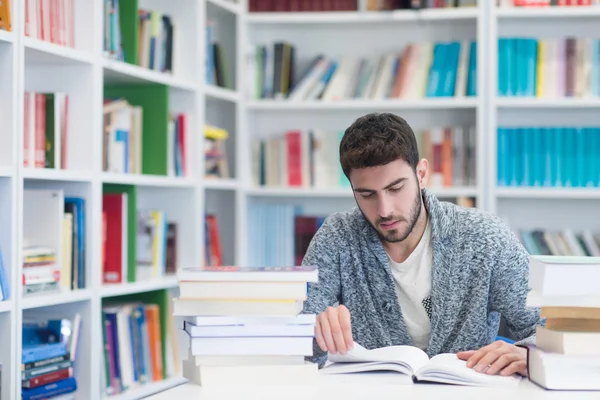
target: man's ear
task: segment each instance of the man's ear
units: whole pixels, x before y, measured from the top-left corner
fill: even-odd
[[[428,160],[424,158],[418,162],[416,169],[417,180],[418,180],[420,190],[428,186],[429,171],[429,167]]]

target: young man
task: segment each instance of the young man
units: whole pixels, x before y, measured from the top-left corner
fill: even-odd
[[[309,286],[304,312],[317,314],[316,343],[313,361],[324,363],[327,353],[346,353],[355,342],[369,349],[393,345],[414,345],[426,351],[430,357],[440,353],[455,353],[477,371],[492,374],[526,374],[526,349],[517,345],[535,342],[535,328],[541,323],[539,310],[525,307],[528,288],[528,254],[517,238],[501,220],[480,210],[464,208],[437,199],[426,187],[428,180],[428,161],[419,157],[415,135],[405,120],[392,114],[368,114],[354,122],[346,131],[340,145],[341,167],[351,183],[358,208],[347,212],[332,214],[314,236],[302,264],[319,266],[319,282]],[[508,328],[518,341],[516,346],[496,339],[501,314]]]

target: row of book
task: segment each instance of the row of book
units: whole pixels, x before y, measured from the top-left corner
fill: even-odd
[[[128,192],[104,191],[102,205],[102,275],[104,284],[119,284],[134,281],[144,281],[156,279],[174,273],[176,269],[177,229],[177,224],[169,221],[165,211],[153,209],[138,209],[131,215],[130,196]]]
[[[72,399],[77,390],[76,374],[78,369],[78,347],[82,325],[81,315],[77,313],[68,319],[59,315],[48,317],[47,312],[34,310],[27,313],[24,317],[22,328],[22,359],[21,363],[22,399],[26,400],[55,398],[59,396]]]
[[[110,300],[104,303],[102,309],[103,364],[104,372],[102,376],[103,388],[107,396],[123,393],[150,383],[161,381],[172,376],[180,375],[179,353],[175,339],[174,321],[171,317],[161,318],[161,311],[170,314],[169,302],[151,301],[138,301],[122,302]],[[167,310],[161,310],[161,304],[167,304]]]
[[[55,0],[51,1],[37,0],[24,0],[25,12],[24,30],[25,36],[72,48],[76,47],[75,23],[76,19],[75,0]]]
[[[421,9],[442,8],[477,7],[477,0],[408,0],[410,1],[402,0],[367,0],[366,7],[368,11],[376,11],[402,9],[411,9],[416,10]]]
[[[55,189],[25,189],[24,191],[23,204],[24,209],[23,216],[23,267],[22,278],[24,295],[45,292],[63,292],[86,288],[86,203],[84,197],[66,196],[63,190]]]
[[[600,39],[575,37],[538,39],[529,37],[503,37],[498,39],[498,96],[520,96],[544,98],[583,97],[600,96]]]
[[[202,268],[186,267],[179,273],[180,295],[173,300],[173,314],[177,322],[177,334],[182,344],[183,376],[193,383],[204,387],[255,384],[304,384],[316,379],[318,367],[316,363],[305,362],[305,357],[312,356],[316,314],[302,314],[308,282],[318,282],[318,269],[313,266],[280,267],[268,268],[261,267],[247,268],[215,266]]]
[[[529,266],[529,286],[531,290],[528,295],[526,303],[527,307],[536,307],[540,309],[540,317],[544,319],[544,325],[536,328],[536,346],[530,346],[528,352],[528,379],[543,388],[551,390],[592,391],[600,390],[600,382],[597,378],[600,361],[600,291],[598,276],[600,272],[600,259],[587,257],[532,256]]]
[[[174,32],[175,28],[171,17],[159,11],[144,8],[134,9],[123,0],[104,0],[103,7],[103,51],[105,56],[117,60],[130,62],[144,68],[169,74],[173,72],[174,50]],[[132,29],[137,30],[137,42],[123,35],[133,35]],[[137,20],[136,27],[122,26],[133,19]],[[123,44],[127,42],[133,45],[126,50],[134,53],[128,55]]]
[[[296,79],[295,47],[287,42],[277,42],[272,46],[255,46],[248,60],[249,81],[248,92],[249,98],[262,99],[266,98],[287,99],[291,101],[312,100],[332,101],[350,99],[418,99],[426,97],[463,97],[476,95],[477,45],[475,41],[451,42],[431,42],[413,43],[406,45],[402,51],[383,54],[378,57],[365,57],[345,56],[338,59],[319,54],[312,59],[307,69]]]
[[[217,35],[217,21],[212,19],[207,19],[205,28],[206,32],[206,82],[207,84],[230,89],[233,89],[233,83],[231,74],[227,64],[228,61],[223,48],[222,44],[220,44]]]
[[[23,132],[24,154],[24,167],[65,169],[68,165],[67,152],[69,128],[69,95],[63,92],[53,92],[45,93],[26,91],[24,95],[24,128]]]
[[[596,127],[499,127],[497,133],[498,152],[497,185],[502,186],[524,186],[569,187],[600,187],[600,161],[598,157],[600,153],[600,128]]]
[[[557,231],[537,229],[533,230],[520,230],[519,233],[522,243],[529,253],[533,255],[556,256],[574,256],[581,257],[585,256],[600,257],[600,233],[594,233],[590,230],[586,230],[578,232],[568,229]]]
[[[497,0],[497,6],[502,7],[538,7],[561,6],[596,6],[600,5],[600,2],[597,0]]]
[[[183,176],[187,174],[185,145],[186,141],[186,114],[169,113],[166,133],[167,145],[165,149],[159,149],[157,143],[153,143],[153,138],[147,137],[144,141],[144,114],[142,106],[132,104],[125,98],[111,99],[104,100],[103,111],[103,150],[102,159],[103,171],[114,173],[137,174],[142,174],[145,170],[144,160],[150,164],[158,162],[157,151],[166,151],[166,170],[168,176]]]
[[[335,11],[356,11],[358,8],[358,0],[249,0],[248,5],[249,12],[307,12],[324,11],[328,12]]]
[[[349,187],[349,183],[341,168],[339,161],[339,143],[345,131],[329,131],[321,129],[311,129],[307,130],[288,130],[282,135],[275,135],[253,141],[253,182],[255,186],[280,187],[297,187],[327,189]],[[477,134],[474,126],[449,126],[447,127],[437,127],[415,132],[417,140],[420,156],[427,159],[430,164],[430,187],[460,187],[476,185],[476,150]]]

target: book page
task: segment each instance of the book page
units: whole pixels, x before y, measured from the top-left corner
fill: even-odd
[[[410,346],[391,346],[369,350],[355,342],[352,350],[345,355],[338,354],[328,354],[328,361],[333,363],[366,362],[402,362],[410,366],[413,372],[427,364],[429,360],[425,352],[418,348]]]
[[[484,373],[480,373],[466,366],[466,361],[461,360],[454,354],[440,354],[433,357],[427,365],[423,367],[415,373],[418,380],[457,384],[490,386],[497,385],[514,385],[518,384],[521,378],[517,375],[507,377],[498,375],[488,375]]]

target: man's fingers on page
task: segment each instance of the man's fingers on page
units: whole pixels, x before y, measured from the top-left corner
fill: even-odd
[[[459,352],[456,354],[459,359],[465,361],[469,359],[476,351],[474,350],[471,350],[467,351]]]
[[[351,326],[351,318],[349,310],[344,306],[340,306],[338,312],[340,325],[344,339],[347,350],[351,350],[353,346],[353,340]]]
[[[495,362],[491,363],[491,366],[485,370],[485,374],[493,375],[497,373],[501,370],[513,363],[520,360],[520,355],[516,353],[505,353],[500,355]]]
[[[342,334],[342,330],[339,319],[341,318],[338,312],[330,314],[329,323],[331,334],[335,343],[336,351],[340,352],[341,354],[345,354],[347,350],[344,340],[344,335]]]
[[[477,372],[483,372],[486,370],[504,354],[503,350],[497,349],[499,350],[490,350],[479,360],[477,364],[474,368]]]
[[[326,352],[327,348],[326,343],[323,337],[320,325],[319,319],[316,320],[315,331],[315,336],[317,343],[321,349],[322,351]]]
[[[323,338],[326,344],[327,350],[330,354],[335,354],[337,350],[331,332],[329,314],[326,310],[320,320],[320,327]]]
[[[505,368],[501,371],[500,375],[505,376],[514,375],[512,374],[518,373],[524,376],[528,375],[527,374],[527,364],[525,360],[520,360],[510,364],[509,366]]]

